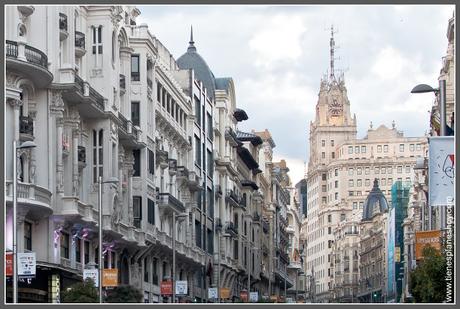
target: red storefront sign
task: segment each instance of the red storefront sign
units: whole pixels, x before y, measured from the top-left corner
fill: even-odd
[[[165,280],[160,283],[161,294],[164,295],[172,295],[172,281],[170,280]]]
[[[5,261],[6,265],[5,270],[6,276],[13,276],[13,254],[11,253],[6,253],[6,257]]]
[[[246,291],[241,291],[240,293],[240,297],[241,301],[246,302],[248,301],[248,292]]]

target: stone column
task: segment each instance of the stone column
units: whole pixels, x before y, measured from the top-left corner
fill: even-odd
[[[56,169],[57,173],[56,186],[56,191],[57,193],[62,195],[64,193],[63,178],[64,167],[63,166],[63,162],[62,155],[63,157],[62,147],[63,143],[62,139],[63,131],[63,120],[62,118],[58,118],[57,120],[56,118],[57,138],[57,144],[56,142],[57,152]]]
[[[134,158],[131,151],[127,151],[126,154],[126,165],[125,165],[128,169],[128,218],[128,222],[133,225],[133,209],[132,190],[132,179],[134,172],[134,167],[133,169],[134,162]]]

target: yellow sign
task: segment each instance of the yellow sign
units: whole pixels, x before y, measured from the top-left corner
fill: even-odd
[[[103,287],[116,287],[118,284],[118,269],[103,269]]]
[[[399,247],[395,247],[395,262],[399,263],[401,261],[400,258],[400,247],[398,246]]]
[[[415,250],[416,260],[419,260],[423,258],[423,254],[422,254],[424,246],[431,246],[438,250],[439,252],[441,249],[441,231],[439,230],[434,230],[430,231],[418,231],[415,233],[416,239],[416,246]]]
[[[228,288],[222,288],[224,287],[220,288],[220,295],[222,299],[229,299],[230,297],[230,289]]]

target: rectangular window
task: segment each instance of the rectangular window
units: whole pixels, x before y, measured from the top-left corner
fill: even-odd
[[[93,26],[92,29],[93,40],[92,43],[92,54],[95,55],[95,67],[99,67],[102,66],[102,56],[103,52],[102,41],[102,26],[97,27]]]
[[[202,236],[201,229],[201,225],[199,221],[195,221],[195,223],[196,245],[197,246],[201,248],[202,248],[202,244],[201,237]]]
[[[32,224],[26,221],[24,221],[24,249],[27,250],[32,251]]]
[[[194,96],[195,106],[195,121],[200,127],[201,125],[201,103],[198,97]]]
[[[365,186],[370,186],[370,179],[365,179]]]
[[[75,244],[76,260],[76,262],[81,262],[81,243],[82,243],[80,238],[77,238]]]
[[[387,172],[388,174],[392,174],[392,167],[390,166],[387,167]]]
[[[381,169],[381,174],[385,174],[386,173],[386,169],[387,168],[383,167]]]
[[[330,227],[328,227],[328,233],[329,235],[332,234],[332,228]]]
[[[350,178],[348,185],[349,187],[353,187],[354,185],[354,181],[351,179]]]
[[[213,192],[212,190],[208,188],[207,191],[207,212],[209,217],[213,218],[214,216],[214,205]]]
[[[134,81],[140,81],[140,66],[139,55],[132,55],[131,58],[131,80]]]
[[[331,140],[331,146],[334,147],[334,140]]]
[[[103,177],[103,131],[102,129],[98,131],[94,130],[93,131],[93,182],[97,184],[99,177]]]
[[[352,176],[353,174],[353,168],[349,168],[348,173],[349,176]]]
[[[400,144],[399,146],[399,150],[400,152],[404,152],[404,144]]]
[[[332,221],[332,215],[328,215],[328,223],[331,223]]]
[[[335,176],[338,176],[338,169],[335,169]]]
[[[159,276],[158,275],[158,260],[157,258],[153,258],[152,265],[152,273],[153,275],[152,282],[154,285],[158,285]]]
[[[326,197],[322,197],[322,203],[325,204],[327,203],[327,198]]]
[[[370,173],[370,169],[371,168],[367,167],[365,169],[365,175],[369,175]]]
[[[412,153],[415,149],[415,145],[414,144],[410,144],[410,150]]]
[[[348,149],[348,154],[353,154],[353,146],[349,146]]]
[[[142,176],[141,175],[140,171],[141,169],[141,160],[140,149],[135,149],[133,150],[134,162],[134,171],[133,176],[138,177]]]
[[[361,146],[361,153],[366,153],[366,146]]]
[[[402,173],[402,166],[397,166],[397,172],[398,174]]]
[[[392,178],[388,178],[388,181],[387,183],[390,187],[393,183],[393,182]]]
[[[384,153],[388,153],[388,145],[384,145],[383,149],[384,151]]]
[[[201,145],[200,140],[199,138],[195,136],[195,164],[201,167]]]
[[[335,159],[335,152],[332,152],[331,155],[332,159]]]
[[[346,215],[345,214],[341,214],[340,219],[340,221],[344,221],[346,217]]]
[[[325,140],[323,140],[321,141],[322,147],[325,147]]]
[[[148,168],[149,174],[154,175],[155,173],[155,163],[154,152],[152,150],[148,149]]]
[[[338,192],[335,192],[335,200],[338,200]]]
[[[374,174],[379,174],[380,172],[380,171],[379,167],[375,167],[374,170]]]
[[[326,185],[322,185],[322,192],[326,192],[327,190],[326,189]]]
[[[144,258],[144,282],[149,282],[149,271],[148,258],[146,258],[148,257]]]
[[[148,223],[149,223],[153,225],[155,224],[155,204],[153,200],[148,199],[148,219],[147,217]]]
[[[421,144],[417,144],[416,146],[416,150],[419,151],[421,150]]]
[[[84,240],[86,241],[83,242],[84,250],[84,262],[86,265],[89,261],[89,241]]]
[[[359,167],[357,169],[357,175],[362,175],[362,169],[363,168]]]
[[[207,153],[207,169],[208,177],[213,178],[214,163],[213,156],[212,152],[208,150]]]
[[[212,230],[208,229],[207,230],[207,242],[208,246],[207,250],[209,254],[213,254],[214,253],[213,246],[213,234]]]
[[[324,173],[322,175],[322,181],[326,181],[327,179],[327,175],[328,174]]]
[[[355,146],[355,153],[358,154],[360,153],[360,147],[359,146]]]
[[[353,209],[357,209],[358,205],[358,203],[357,202],[353,202]]]
[[[60,247],[61,251],[60,253],[63,258],[69,259],[69,234],[64,232],[61,232],[60,243]]]
[[[139,102],[131,102],[131,117],[132,125],[140,127],[140,117]]]
[[[133,210],[134,226],[137,228],[141,228],[142,214],[142,197],[138,196],[133,196]]]
[[[387,179],[383,178],[381,180],[381,185],[384,186],[386,185],[386,180]]]
[[[211,140],[213,140],[213,127],[212,118],[211,114],[207,113],[207,130],[208,138]]]
[[[382,147],[383,146],[379,145],[377,147],[377,152],[380,153],[382,152]]]
[[[411,171],[411,167],[409,166],[405,166],[405,171],[406,173],[410,173]]]
[[[357,181],[357,187],[361,187],[362,185],[362,181],[363,180],[359,179]]]
[[[322,159],[325,159],[326,155],[325,157],[325,152],[322,152]]]
[[[335,188],[338,188],[338,181],[336,179],[335,184]]]

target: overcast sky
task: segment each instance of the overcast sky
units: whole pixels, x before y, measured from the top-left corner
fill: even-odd
[[[343,69],[352,113],[357,115],[358,138],[365,137],[371,120],[375,128],[383,124],[390,128],[393,119],[406,136],[423,136],[429,129],[429,111],[434,98],[432,94],[411,95],[410,91],[417,83],[427,83],[436,87],[443,56],[447,48],[446,32],[449,18],[453,15],[454,6],[444,5],[392,6],[353,6],[349,5],[301,6],[197,6],[139,6],[141,13],[137,23],[148,23],[150,32],[166,46],[176,59],[186,52],[190,34],[190,25],[193,25],[195,46],[198,52],[207,62],[216,77],[232,77],[235,83],[237,106],[245,110],[250,118],[239,124],[239,129],[244,131],[269,129],[276,144],[275,159],[286,158],[293,183],[297,183],[304,175],[304,162],[308,160],[309,122],[313,121],[321,77],[327,73],[329,65],[329,42],[331,24],[339,31],[335,34],[336,52],[336,69]]]

